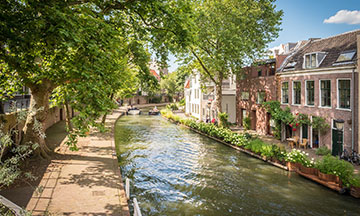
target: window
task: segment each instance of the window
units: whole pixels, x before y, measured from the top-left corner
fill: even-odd
[[[264,92],[258,92],[257,97],[257,103],[260,104],[264,102],[265,101],[266,93]]]
[[[338,80],[338,106],[339,108],[350,109],[350,99],[351,87],[350,80]]]
[[[304,60],[305,58],[304,67],[307,68],[314,68],[318,67],[326,56],[327,53],[323,52],[315,52],[317,53],[306,54]]]
[[[337,59],[336,62],[342,62],[351,61],[353,58],[356,52],[355,50],[351,51],[342,52]]]
[[[293,104],[299,105],[300,103],[301,105],[301,82],[299,81],[294,81],[293,84]]]
[[[316,67],[316,53],[311,54],[305,55],[305,67],[308,68],[312,68]]]
[[[244,100],[249,100],[249,92],[242,92],[241,95],[241,99]]]
[[[321,94],[320,100],[321,98],[321,103],[320,103],[322,107],[331,107],[331,84],[330,80],[321,80],[320,83],[320,96]]]
[[[306,105],[314,105],[314,81],[306,81]]]
[[[262,74],[262,70],[260,68],[258,71],[258,76],[259,78]]]
[[[283,82],[282,85],[282,103],[287,104],[289,102],[288,93],[288,82]]]

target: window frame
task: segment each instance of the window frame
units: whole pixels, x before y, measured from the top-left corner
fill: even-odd
[[[317,53],[315,52],[311,53],[308,53],[304,55],[304,67],[305,69],[309,69],[318,67],[317,57]],[[312,55],[315,55],[315,65],[313,68],[312,63]],[[306,62],[307,56],[309,56],[309,66],[307,66],[307,60]]]
[[[281,84],[281,104],[289,104],[289,81],[283,81]],[[284,102],[283,100],[284,94],[283,89],[284,91],[283,84],[286,83],[287,83],[287,102]]]
[[[351,110],[352,102],[351,104],[352,98],[351,92],[352,90],[352,85],[351,78],[339,78],[336,80],[337,86],[336,85],[337,91],[337,109],[351,111]],[[350,82],[349,91],[350,96],[349,99],[350,104],[349,108],[340,107],[340,96],[339,85],[339,81],[348,81]]]
[[[244,101],[249,101],[250,97],[250,92],[248,91],[242,91],[241,94],[241,100]],[[248,94],[246,99],[243,98],[243,93],[247,93]]]
[[[299,106],[301,105],[301,81],[295,80],[297,81],[292,81],[292,105]],[[295,101],[295,91],[294,86],[295,88],[295,83],[300,83],[300,89],[299,92],[300,90],[299,98],[300,96],[299,100],[299,103],[295,103],[296,99]]]
[[[315,105],[315,81],[313,80],[305,80],[305,105],[307,106],[314,107]],[[308,82],[313,82],[313,104],[308,104]]]
[[[332,104],[331,99],[332,99],[331,94],[331,79],[320,79],[319,82],[319,107],[324,108],[332,108]],[[330,100],[330,106],[323,106],[322,103],[322,93],[321,82],[324,81],[329,81],[330,83],[330,97],[329,102]]]

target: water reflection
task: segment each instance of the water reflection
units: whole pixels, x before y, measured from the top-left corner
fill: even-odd
[[[277,168],[197,134],[183,127],[174,125],[158,116],[126,116],[119,119],[116,128],[116,141],[119,147],[119,162],[123,176],[132,179],[132,196],[137,196],[143,215],[360,215],[360,201],[348,196],[342,196],[323,187],[300,177]]]

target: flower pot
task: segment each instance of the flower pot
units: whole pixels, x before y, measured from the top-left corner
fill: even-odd
[[[291,162],[287,162],[287,166],[289,171],[296,172],[299,168],[300,164],[298,163]]]
[[[351,186],[350,193],[353,197],[358,198],[360,198],[360,187],[357,187]]]
[[[300,170],[302,173],[310,175],[315,175],[319,174],[316,172],[319,171],[315,168],[312,168],[306,167],[302,165],[301,164]]]
[[[319,171],[318,173],[318,177],[322,180],[328,182],[336,182],[336,177],[338,176],[330,174],[325,174]]]

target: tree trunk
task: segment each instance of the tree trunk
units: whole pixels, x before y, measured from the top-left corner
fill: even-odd
[[[66,116],[66,125],[70,133],[73,130],[72,125],[70,119],[71,121],[70,112],[69,105],[68,101],[66,97],[66,93],[65,92],[65,97],[64,104]]]
[[[104,114],[102,118],[102,124],[105,125],[107,114]]]
[[[217,121],[220,127],[221,125],[222,127],[222,123],[219,118],[219,113],[223,112],[222,111],[222,87],[223,75],[220,73],[218,77],[218,82],[214,85],[216,85],[216,90],[215,94],[216,98],[216,105],[217,117]]]
[[[105,125],[107,114],[104,114],[102,118],[102,124]],[[111,93],[110,98],[112,100],[113,100],[115,95],[113,94],[115,93]]]
[[[30,105],[29,113],[27,117],[25,125],[23,130],[24,134],[21,144],[37,143],[40,146],[34,151],[39,157],[49,158],[48,154],[50,150],[47,146],[45,140],[45,122],[48,116],[49,108],[49,97],[51,93],[54,88],[49,80],[42,80],[41,84],[31,85],[29,86],[31,90],[32,94]]]

